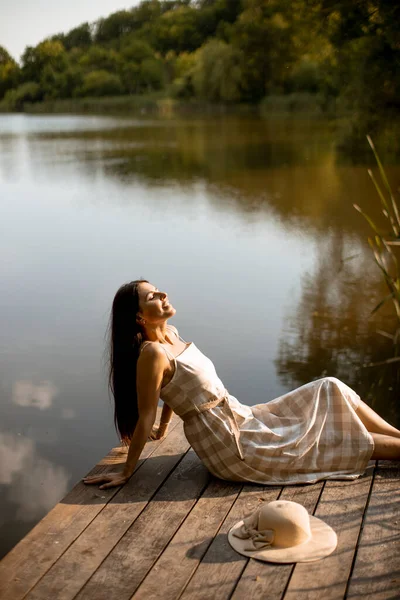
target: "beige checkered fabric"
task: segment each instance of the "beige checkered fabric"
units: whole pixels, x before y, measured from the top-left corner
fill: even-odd
[[[175,366],[174,374],[170,382],[162,388],[161,398],[184,422],[184,431],[190,445],[211,473],[224,480],[250,482],[262,484],[295,484],[314,483],[323,479],[355,479],[363,474],[374,449],[374,440],[355,412],[360,399],[356,392],[335,377],[326,377],[302,386],[276,399],[252,406],[243,405],[227,391],[217,374],[213,363],[191,342],[181,354],[175,357],[162,345]]]

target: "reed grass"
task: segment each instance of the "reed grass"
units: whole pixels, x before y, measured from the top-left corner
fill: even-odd
[[[399,263],[396,253],[396,247],[400,246],[400,210],[378,154],[371,138],[367,135],[368,142],[374,154],[382,181],[381,186],[369,168],[368,173],[377,191],[381,205],[381,210],[387,222],[387,227],[384,232],[369,215],[365,213],[358,204],[353,204],[354,208],[365,218],[374,232],[374,236],[368,238],[368,242],[374,255],[374,259],[380,270],[388,288],[389,294],[380,301],[371,312],[371,316],[388,302],[393,302],[398,324],[394,334],[378,331],[382,335],[392,338],[395,349],[395,356],[379,363],[370,364],[369,366],[400,361],[398,354],[400,343],[400,274]]]

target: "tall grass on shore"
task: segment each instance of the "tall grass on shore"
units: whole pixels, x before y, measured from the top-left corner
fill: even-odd
[[[372,366],[400,361],[399,351],[400,347],[400,275],[399,260],[396,254],[400,246],[400,210],[380,159],[371,138],[367,135],[367,139],[377,162],[383,185],[383,190],[369,168],[368,173],[372,180],[379,196],[382,211],[387,223],[387,228],[384,232],[376,225],[375,221],[364,212],[357,204],[353,205],[356,210],[362,214],[369,224],[375,235],[367,239],[373,252],[375,261],[381,271],[387,286],[389,294],[379,302],[371,312],[371,316],[388,302],[392,302],[397,319],[397,330],[393,333],[377,331],[381,334],[392,339],[394,347],[394,356],[381,362],[368,365]]]

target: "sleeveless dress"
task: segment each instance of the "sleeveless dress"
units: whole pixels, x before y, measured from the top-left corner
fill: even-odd
[[[172,378],[161,390],[161,398],[183,421],[184,433],[190,445],[208,470],[216,477],[230,481],[251,482],[267,485],[314,483],[324,479],[355,479],[363,474],[374,450],[373,438],[355,412],[361,397],[342,381],[333,377],[327,377],[311,382],[275,399],[251,406],[244,405],[228,392],[217,374],[213,363],[191,341],[183,352],[175,357],[164,344],[160,344],[174,364],[175,368]]]

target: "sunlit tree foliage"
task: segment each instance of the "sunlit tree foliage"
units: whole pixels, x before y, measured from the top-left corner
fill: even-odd
[[[29,93],[36,101],[89,95],[142,94],[158,90],[178,98],[194,98],[223,103],[241,102],[258,103],[267,97],[302,92],[315,95],[323,108],[333,101],[346,108],[372,112],[399,108],[400,98],[400,4],[390,0],[256,0],[145,0],[128,10],[121,10],[91,23],[82,23],[68,32],[55,34],[34,47],[28,46],[22,56],[20,65],[0,45],[0,102],[11,91],[19,90],[17,106],[23,106],[24,90],[34,89],[19,86],[35,83],[38,87],[35,94]]]

